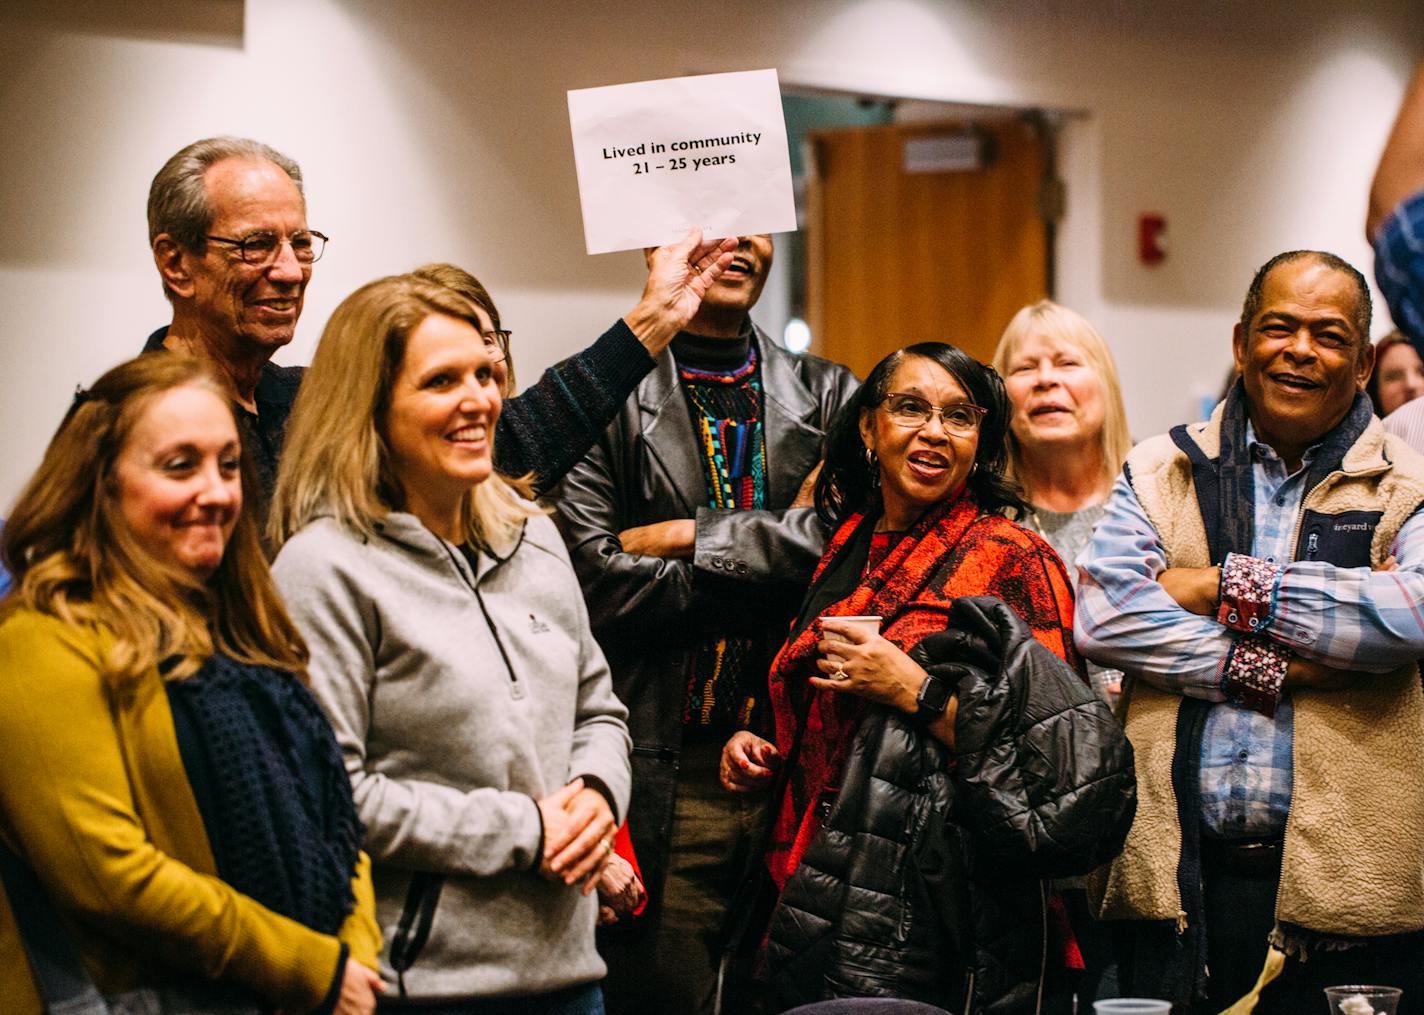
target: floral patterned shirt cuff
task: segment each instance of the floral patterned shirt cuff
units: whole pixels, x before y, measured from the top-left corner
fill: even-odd
[[[1283,646],[1263,636],[1244,636],[1237,639],[1227,657],[1223,674],[1222,689],[1228,698],[1268,717],[1273,717],[1293,653]]]
[[[1242,554],[1229,553],[1222,565],[1217,620],[1228,628],[1250,634],[1262,631],[1269,622],[1274,589],[1283,569],[1267,561]]]

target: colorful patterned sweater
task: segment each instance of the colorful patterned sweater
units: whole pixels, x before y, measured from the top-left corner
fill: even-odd
[[[758,510],[765,508],[767,464],[758,351],[749,330],[737,339],[713,339],[684,332],[674,340],[673,351],[697,442],[711,509]],[[702,734],[719,738],[736,729],[750,726],[765,711],[764,675],[770,652],[763,639],[721,633],[712,635],[699,646],[688,680],[684,722]]]

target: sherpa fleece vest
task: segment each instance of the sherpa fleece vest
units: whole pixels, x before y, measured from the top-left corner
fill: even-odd
[[[1365,674],[1346,691],[1292,690],[1294,710],[1293,795],[1286,825],[1276,919],[1330,935],[1373,936],[1424,928],[1424,704],[1418,668],[1412,664],[1383,675]],[[1183,841],[1172,775],[1180,697],[1133,678],[1124,726],[1135,752],[1138,781],[1137,816],[1122,854],[1095,878],[1103,892],[1099,914],[1108,919],[1187,920],[1176,879]],[[1295,551],[1331,538],[1355,543],[1352,555],[1375,566],[1388,556],[1400,528],[1424,499],[1424,459],[1373,420],[1333,473],[1304,495]],[[1188,459],[1167,434],[1142,443],[1130,454],[1127,466],[1132,487],[1163,543],[1169,568],[1209,566],[1208,544]],[[1220,455],[1220,406],[1209,421],[1186,428],[1188,435],[1212,461]],[[1199,759],[1186,759],[1192,779],[1198,778]]]

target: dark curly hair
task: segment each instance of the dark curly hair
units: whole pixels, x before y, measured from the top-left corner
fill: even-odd
[[[1018,517],[1026,512],[1019,487],[1004,475],[1008,459],[1007,434],[1012,411],[1001,377],[993,370],[949,343],[929,342],[908,346],[887,356],[874,367],[863,385],[834,418],[826,438],[825,461],[814,491],[817,514],[828,526],[836,527],[854,512],[876,513],[883,509],[876,467],[867,462],[859,427],[861,412],[878,407],[887,395],[891,378],[905,358],[914,356],[930,360],[946,370],[975,404],[988,410],[980,425],[975,466],[965,484],[984,511]]]

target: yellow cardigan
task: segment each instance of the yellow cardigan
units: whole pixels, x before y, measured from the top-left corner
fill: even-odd
[[[244,985],[278,1008],[307,1012],[321,1003],[334,981],[342,941],[354,958],[373,968],[381,945],[367,856],[361,853],[353,883],[357,904],[336,937],[320,934],[271,911],[222,882],[180,756],[166,692],[156,670],[120,693],[113,691],[100,675],[99,659],[110,638],[102,630],[71,625],[23,607],[0,618],[0,835],[31,865],[71,931],[85,963],[102,993],[166,984],[182,973]],[[43,1010],[9,903],[0,891],[0,1010],[10,1015],[38,1015]]]

